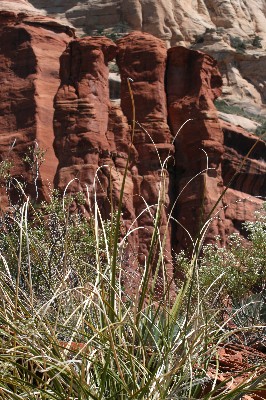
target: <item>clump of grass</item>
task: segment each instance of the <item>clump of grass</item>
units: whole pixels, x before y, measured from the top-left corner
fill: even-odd
[[[122,201],[126,175],[129,162],[128,157],[118,208],[111,213],[110,221],[103,221],[96,199],[93,207],[94,211],[88,221],[79,209],[73,210],[73,204],[83,203],[82,195],[75,198],[64,195],[52,194],[50,201],[36,209],[28,198],[10,214],[3,217],[1,221],[0,252],[0,288],[1,292],[0,309],[0,366],[1,370],[0,395],[2,399],[149,399],[235,399],[263,385],[263,375],[258,376],[259,366],[255,365],[241,384],[231,386],[228,378],[218,383],[219,370],[218,351],[220,344],[229,341],[231,335],[224,320],[219,318],[220,308],[215,310],[207,299],[218,278],[202,287],[199,265],[201,248],[208,222],[204,226],[194,245],[193,253],[189,260],[183,260],[186,270],[184,281],[178,283],[174,300],[171,293],[172,283],[165,270],[164,253],[164,240],[160,233],[160,218],[164,203],[165,190],[164,173],[166,162],[162,163],[162,178],[155,207],[154,222],[149,254],[142,268],[143,274],[133,294],[124,290],[124,262],[126,255],[126,237],[121,237],[121,223]],[[162,279],[159,285],[163,288],[159,299],[155,291],[158,279]],[[153,262],[154,254],[158,255],[155,275]],[[135,123],[134,105],[133,101],[133,138]],[[84,200],[92,204],[90,197]],[[136,277],[128,275],[129,280]]]

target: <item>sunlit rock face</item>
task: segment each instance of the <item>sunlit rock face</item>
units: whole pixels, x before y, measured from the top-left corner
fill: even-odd
[[[19,181],[27,183],[27,189],[33,199],[37,198],[47,198],[49,190],[49,182],[53,181],[58,162],[53,149],[54,134],[53,127],[53,116],[54,112],[53,101],[59,85],[59,59],[67,44],[73,38],[74,32],[67,26],[41,14],[25,1],[21,2],[22,8],[18,7],[20,2],[0,2],[0,9],[7,5],[7,11],[0,11],[0,95],[1,99],[0,112],[0,133],[1,161],[10,160],[12,164],[11,172]],[[44,150],[46,163],[39,168],[34,160],[29,163],[23,160],[31,147],[31,157],[33,157],[32,148],[37,154],[38,146]],[[7,194],[2,187],[1,205],[7,204]],[[35,183],[39,184],[38,196],[36,190]],[[15,192],[10,195],[16,199]]]
[[[175,47],[168,50],[168,66],[166,78],[169,121],[173,134],[178,132],[175,142],[175,161],[173,194],[178,195],[174,213],[175,217],[183,226],[176,225],[173,233],[174,241],[177,247],[186,248],[192,243],[186,229],[193,239],[199,234],[203,222],[210,217],[210,213],[217,212],[221,207],[221,203],[215,204],[222,192],[223,184],[221,173],[221,162],[224,151],[223,142],[223,134],[216,109],[213,103],[214,99],[220,95],[222,82],[217,66],[217,62],[211,57],[201,52],[189,50],[183,47]],[[218,217],[211,224],[208,231],[207,239],[221,234],[222,243],[224,240],[223,213],[221,209]]]
[[[265,0],[252,0],[248,2],[241,0],[228,0],[221,2],[213,0],[113,0],[80,0],[57,0],[30,0],[29,2],[39,9],[43,9],[51,14],[55,14],[62,18],[67,18],[73,25],[86,31],[100,27],[109,28],[121,23],[126,23],[133,29],[146,31],[164,40],[170,45],[176,45],[180,39],[192,41],[195,35],[205,32],[206,28],[223,28],[235,36],[246,37],[255,33],[265,39],[266,33]]]
[[[229,233],[241,230],[241,222],[252,218],[254,209],[259,207],[262,201],[258,196],[265,196],[265,143],[259,140],[254,151],[245,159],[249,147],[255,143],[255,137],[240,129],[219,121],[213,100],[222,93],[222,80],[216,61],[209,55],[180,46],[167,49],[165,42],[147,33],[132,32],[115,43],[106,37],[100,36],[77,39],[72,28],[35,10],[22,13],[18,11],[1,11],[0,46],[0,90],[2,102],[0,109],[0,139],[1,161],[12,159],[11,175],[26,183],[27,191],[34,200],[37,196],[36,187],[38,187],[38,200],[49,197],[50,189],[54,186],[62,191],[85,192],[87,200],[84,210],[89,215],[95,193],[104,218],[109,218],[112,206],[116,207],[119,201],[124,172],[127,167],[122,205],[123,221],[121,227],[123,233],[133,231],[128,237],[128,255],[124,265],[137,275],[138,265],[143,263],[148,253],[152,232],[153,219],[156,213],[158,196],[162,194],[163,205],[160,223],[160,236],[165,243],[166,270],[172,276],[172,251],[190,247],[190,235],[193,240],[210,212],[215,212],[205,239],[210,240],[217,234],[221,237],[220,243],[224,244]],[[120,97],[117,88],[109,88],[109,62],[115,59],[120,71],[116,79],[121,81]],[[45,162],[36,170],[36,157],[29,163],[24,160],[29,148],[44,151]],[[218,199],[240,165],[241,170],[222,199]],[[8,204],[8,193],[1,187],[1,207]],[[173,207],[173,220],[167,219]],[[137,121],[132,133],[133,119]],[[155,251],[154,263],[158,258]],[[160,186],[163,175],[164,185]]]
[[[230,104],[236,105],[249,113],[266,117],[266,72],[265,68],[266,30],[266,0],[228,0],[224,1],[210,0],[120,0],[65,0],[32,0],[29,2],[39,9],[57,17],[75,26],[79,35],[87,34],[92,35],[105,33],[116,37],[133,30],[138,30],[152,34],[164,41],[167,47],[182,45],[203,51],[217,59],[223,80],[223,91],[222,96]]]

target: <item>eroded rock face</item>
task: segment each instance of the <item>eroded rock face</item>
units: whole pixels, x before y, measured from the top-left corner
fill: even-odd
[[[262,115],[266,118],[265,98],[266,88],[265,56],[266,40],[266,17],[265,13],[266,5],[265,0],[228,0],[221,2],[214,0],[104,0],[66,0],[31,0],[32,4],[64,20],[66,19],[76,27],[79,34],[111,33],[120,35],[133,29],[150,33],[165,41],[167,47],[182,45],[202,50],[217,59],[223,79],[223,97],[231,104],[235,104],[249,112]]]
[[[12,176],[16,177],[21,181],[26,181],[28,185],[28,192],[36,199],[35,181],[38,183],[40,198],[46,197],[49,191],[49,182],[52,182],[56,170],[57,160],[53,148],[54,133],[53,128],[53,99],[59,84],[59,58],[74,33],[66,26],[50,18],[38,15],[36,9],[32,16],[32,6],[28,5],[26,1],[22,1],[22,13],[14,13],[14,2],[9,2],[13,11],[0,11],[0,95],[1,99],[0,114],[0,126],[1,160],[11,160],[13,165],[11,172]],[[45,151],[45,166],[36,167],[36,160],[32,160],[32,164],[22,161],[29,149],[35,147],[36,152],[41,149]],[[4,206],[7,200],[5,192],[3,188],[1,202]],[[28,9],[29,13],[25,13]]]
[[[162,170],[165,175],[164,197],[165,207],[162,212],[161,223],[161,235],[166,234],[166,252],[169,257],[169,272],[171,268],[171,252],[189,248],[207,218],[212,218],[206,237],[206,241],[213,241],[216,235],[220,236],[220,244],[224,245],[229,234],[241,230],[242,222],[253,218],[254,210],[260,207],[262,201],[255,196],[265,196],[265,171],[263,159],[264,142],[259,141],[258,146],[223,198],[218,200],[256,139],[241,129],[235,130],[219,120],[213,101],[221,92],[222,81],[215,59],[201,52],[189,50],[183,47],[170,48],[167,53],[163,42],[148,34],[134,32],[119,40],[116,47],[110,40],[100,37],[78,39],[72,42],[62,56],[60,74],[61,84],[55,99],[55,148],[59,161],[55,184],[62,192],[68,184],[68,191],[89,191],[92,199],[95,188],[103,216],[108,218],[111,211],[110,202],[118,204],[123,176],[129,152],[130,161],[126,178],[123,205],[124,233],[132,228],[145,227],[129,237],[131,252],[140,254],[138,259],[142,264],[148,253],[161,180]],[[121,106],[116,102],[109,102],[107,62],[116,54],[121,76]],[[173,218],[179,223],[170,224],[167,217],[174,204]],[[137,121],[133,134],[131,127],[134,107]],[[179,130],[174,146],[173,139]],[[168,156],[168,162],[161,168]]]
[[[167,111],[165,87],[164,83],[167,55],[166,48],[162,41],[149,34],[134,32],[118,41],[118,50],[117,61],[121,74],[121,107],[128,120],[132,121],[133,106],[129,88],[129,83],[133,97],[137,123],[135,127],[133,142],[137,152],[137,164],[138,174],[133,177],[135,191],[134,204],[139,226],[145,226],[145,230],[139,230],[140,251],[143,256],[143,260],[147,256],[151,238],[152,228],[156,211],[155,205],[158,200],[162,171],[165,172],[164,200],[166,209],[162,209],[161,226],[161,235],[166,234],[166,251],[171,261],[171,246],[166,211],[169,207],[169,177],[166,167],[163,168],[163,164],[167,157],[173,155],[174,151],[171,132],[167,123]],[[143,213],[147,206],[151,208]]]
[[[228,0],[219,4],[213,0],[201,0],[196,2],[192,0],[100,0],[96,2],[93,0],[69,0],[65,1],[61,0],[55,2],[54,0],[31,0],[30,2],[36,7],[46,9],[49,13],[60,14],[67,17],[75,26],[83,28],[85,31],[89,28],[94,28],[100,26],[108,28],[113,27],[121,21],[127,22],[132,29],[145,31],[153,34],[172,45],[176,45],[181,40],[191,40],[197,35],[205,32],[206,28],[224,28],[235,36],[246,37],[255,33],[266,38],[265,0],[252,0],[247,3],[243,0]]]
[[[232,389],[242,383],[247,379],[247,370],[252,367],[252,365],[260,363],[261,369],[258,373],[262,380],[262,376],[265,372],[265,363],[266,359],[264,351],[259,351],[255,348],[246,346],[242,344],[236,344],[231,343],[227,344],[221,344],[217,351],[219,359],[219,365],[218,372],[216,368],[217,366],[216,360],[211,361],[208,368],[208,375],[211,381],[205,386],[204,394],[207,394],[211,389],[211,385],[215,383],[217,386],[221,383],[228,380],[227,385],[231,390]],[[242,400],[260,400],[265,398],[266,394],[266,388],[262,388],[259,390],[254,390],[247,394],[243,395]]]
[[[128,35],[118,42],[117,47],[108,39],[101,37],[78,39],[70,43],[67,49],[62,56],[60,72],[61,84],[55,99],[55,115],[54,119],[55,139],[55,148],[59,161],[55,184],[63,191],[68,184],[68,191],[89,191],[93,198],[96,183],[97,200],[104,217],[108,217],[111,211],[110,204],[116,205],[119,201],[122,182],[128,155],[130,154],[123,201],[123,229],[127,231],[140,226],[145,228],[129,236],[130,253],[134,256],[134,251],[138,256],[138,261],[143,262],[148,253],[151,240],[161,177],[161,166],[158,154],[162,164],[166,158],[173,153],[172,137],[167,122],[166,94],[164,85],[167,51],[162,41],[150,35],[138,32]],[[122,80],[121,93],[121,105],[109,101],[108,84],[108,62],[114,58],[116,52]],[[162,208],[161,229],[161,236],[166,235],[166,249],[169,260],[169,274],[171,266],[171,245],[166,211]],[[133,133],[129,126],[132,122],[132,101],[130,91],[132,91],[138,122]],[[169,205],[168,189],[169,178],[165,167],[166,180],[164,189],[166,209]],[[129,88],[128,76],[132,79]],[[100,184],[95,179],[96,173]]]
[[[175,249],[187,248],[190,242],[189,235],[195,239],[202,225],[206,219],[212,217],[212,221],[206,234],[206,241],[212,241],[215,236],[220,235],[220,245],[226,244],[229,233],[240,231],[243,235],[242,222],[253,219],[254,211],[260,208],[266,195],[265,168],[265,142],[241,128],[237,128],[232,125],[218,119],[218,115],[213,102],[221,93],[222,79],[217,67],[217,62],[211,57],[201,52],[189,50],[183,47],[176,47],[168,50],[168,66],[166,78],[167,84],[167,96],[170,127],[174,136],[178,132],[175,142],[175,164],[171,184],[173,196],[173,203],[177,199],[174,216],[183,226],[187,231],[177,225],[173,224],[172,243]],[[218,203],[219,198],[224,191],[225,193]],[[248,154],[253,147],[252,153]],[[229,184],[229,189],[225,190]],[[197,176],[202,171],[203,173]]]
[[[223,183],[221,172],[221,162],[224,151],[223,142],[223,134],[213,100],[220,95],[222,82],[216,61],[209,56],[197,51],[192,51],[182,47],[176,47],[168,50],[168,66],[166,78],[167,84],[167,94],[169,121],[173,135],[177,134],[175,142],[175,164],[173,172],[173,181],[172,185],[173,201],[177,201],[174,213],[175,218],[185,227],[193,238],[199,233],[200,227],[211,212],[222,206],[216,203],[222,193]],[[173,235],[173,243],[179,248],[186,248],[191,245],[190,240],[184,229],[174,224]],[[206,236],[210,238],[219,234],[224,242],[223,223],[218,219],[214,219]],[[219,217],[223,219],[222,210]],[[198,175],[202,170],[202,174]]]
[[[225,31],[220,33],[214,32],[206,33],[202,39],[202,43],[193,44],[193,48],[207,53],[214,57],[218,62],[219,69],[223,79],[223,97],[229,105],[232,104],[239,107],[241,111],[244,110],[251,114],[259,114],[265,117],[266,113],[265,104],[266,100],[265,93],[266,88],[265,83],[266,75],[264,66],[265,62],[265,50],[262,48],[257,48],[251,45],[253,39],[247,39],[247,43],[246,49],[236,48],[232,48],[229,34]],[[233,40],[239,40],[241,44],[245,43],[238,37]]]
[[[175,223],[170,227],[168,213],[174,204],[174,218],[186,228],[194,239],[202,223],[215,206],[217,217],[212,222],[207,235],[208,240],[219,234],[224,245],[227,235],[237,230],[241,232],[241,222],[252,218],[254,210],[260,206],[262,201],[258,196],[265,196],[265,163],[264,142],[260,141],[221,201],[216,204],[219,197],[256,139],[243,130],[220,122],[213,101],[221,92],[222,81],[215,61],[208,55],[178,46],[167,51],[161,40],[145,33],[133,32],[118,41],[117,46],[109,39],[102,37],[91,37],[73,40],[71,29],[45,16],[18,15],[10,12],[1,12],[1,95],[3,100],[0,111],[1,141],[1,160],[11,158],[14,163],[11,175],[21,177],[28,182],[28,190],[32,196],[36,196],[34,184],[38,183],[40,199],[48,194],[48,180],[62,191],[67,187],[70,192],[81,191],[92,194],[95,188],[103,216],[108,218],[111,210],[110,198],[114,205],[118,203],[128,152],[130,157],[126,179],[123,206],[124,230],[144,225],[146,230],[139,230],[130,236],[132,253],[139,253],[141,263],[148,252],[162,172],[165,176],[164,196],[165,208],[162,213],[161,224],[161,235],[166,234],[166,250],[171,265],[171,249],[178,250],[190,245],[189,235]],[[110,102],[108,82],[108,62],[116,56],[121,74],[121,102]],[[38,178],[32,168],[22,160],[29,146],[35,146],[36,141],[40,149],[47,150],[44,163],[38,172]],[[134,136],[131,129],[133,108],[131,93],[134,99],[136,118]],[[184,123],[175,140],[173,146],[173,138]],[[60,81],[58,76],[60,58]],[[91,205],[87,202],[87,213]]]
[[[108,124],[109,112],[108,62],[114,58],[116,51],[116,47],[112,41],[103,37],[88,38],[73,40],[60,58],[60,74],[61,84],[56,95],[54,103],[55,107],[54,124],[55,140],[54,145],[59,164],[54,184],[62,191],[70,182],[69,191],[91,190],[97,175],[100,182],[98,186],[98,201],[104,202],[107,195],[108,181],[109,177],[106,173],[106,166],[97,172],[98,168],[111,162],[110,153],[110,147],[106,136]]]
[[[46,14],[45,10],[40,10],[35,8],[32,3],[27,1],[28,0],[1,0],[0,5],[0,11],[12,12],[17,13],[24,13],[30,15],[44,15]]]
[[[236,127],[221,120],[221,124],[224,135],[224,156],[222,162],[222,174],[224,186],[230,186],[223,198],[223,202],[225,213],[225,219],[224,223],[226,236],[231,233],[240,231],[243,235],[242,223],[251,218],[255,211],[261,207],[266,195],[266,165],[265,161],[266,147],[265,142],[259,139],[255,136],[245,131],[241,127]]]

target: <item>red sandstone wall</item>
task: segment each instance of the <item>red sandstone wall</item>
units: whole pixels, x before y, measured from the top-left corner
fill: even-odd
[[[68,28],[59,24],[54,26],[53,21],[48,18],[31,17],[26,15],[4,12],[0,12],[0,96],[1,100],[0,111],[0,156],[2,161],[8,159],[13,161],[12,175],[23,181],[27,182],[28,186],[27,190],[34,199],[36,195],[34,181],[35,177],[28,165],[22,159],[30,148],[37,141],[40,148],[46,151],[45,164],[41,167],[38,180],[39,194],[40,198],[47,197],[49,190],[48,181],[52,182],[56,170],[57,162],[53,148],[54,133],[53,128],[53,99],[59,84],[59,58],[74,33]],[[3,187],[1,200],[2,206],[8,203]]]
[[[167,109],[165,87],[164,83],[167,58],[167,51],[162,41],[149,34],[134,32],[117,41],[118,49],[117,61],[121,75],[121,106],[122,110],[130,122],[132,121],[132,104],[128,84],[128,78],[132,79],[130,85],[133,93],[137,124],[135,129],[133,142],[137,152],[137,160],[136,165],[138,173],[133,176],[134,188],[134,205],[139,225],[146,228],[139,231],[139,248],[142,264],[147,255],[150,244],[161,181],[162,165],[167,157],[174,154],[174,147],[172,143],[172,136],[167,121]],[[171,268],[171,253],[170,230],[167,213],[170,204],[169,199],[169,175],[166,167],[164,168],[165,178],[164,194],[161,222],[161,238],[165,237],[165,255],[169,262],[169,271]],[[148,206],[152,208],[145,211]]]
[[[148,34],[134,32],[126,36],[115,44],[107,38],[98,37],[73,40],[73,31],[48,18],[1,12],[0,45],[0,152],[1,160],[12,159],[14,164],[12,175],[24,179],[28,184],[27,191],[35,197],[34,176],[22,159],[28,149],[36,140],[40,148],[46,150],[45,161],[41,168],[38,183],[40,199],[49,195],[48,180],[62,191],[73,178],[69,191],[75,192],[81,190],[92,195],[96,171],[98,179],[96,184],[97,196],[103,215],[108,218],[112,203],[117,205],[128,154],[130,151],[130,161],[127,174],[123,202],[123,231],[140,226],[145,227],[130,235],[128,255],[125,268],[137,270],[138,262],[143,262],[148,252],[161,178],[161,164],[170,156],[169,160],[165,166],[164,206],[162,214],[160,232],[166,239],[167,268],[170,275],[172,270],[171,251],[189,247],[188,234],[175,222],[168,224],[168,213],[175,202],[173,215],[189,232],[193,238],[256,139],[242,130],[227,126],[219,121],[212,101],[220,94],[222,82],[216,63],[210,56],[181,47],[171,48],[168,52],[160,40]],[[219,217],[213,220],[207,235],[209,241],[218,233],[223,245],[229,233],[240,230],[242,221],[252,218],[253,212],[263,202],[257,196],[265,196],[265,142],[259,141],[232,185],[216,208]],[[121,74],[121,104],[110,102],[108,83],[108,62],[116,56]],[[132,78],[131,86],[135,102],[137,124],[132,144],[132,108],[127,78]],[[182,192],[187,182],[205,168],[208,154],[208,166],[212,169],[201,174]],[[193,119],[181,129],[173,146],[173,138],[180,127],[188,119]],[[1,206],[7,205],[7,197],[2,187]]]
[[[191,236],[195,238],[219,197],[223,188],[223,183],[221,173],[221,162],[224,151],[223,142],[223,134],[213,100],[221,94],[222,80],[215,60],[211,57],[198,51],[189,50],[183,47],[175,47],[168,50],[168,65],[166,78],[167,86],[167,96],[170,127],[174,136],[179,131],[175,141],[175,166],[173,176],[173,202],[178,196],[173,216],[187,229]],[[173,224],[173,242],[177,249],[186,248],[192,243],[189,236],[181,226]],[[218,214],[222,221],[216,219],[212,222],[208,231],[207,238],[220,234],[224,243],[223,210]],[[215,213],[221,207],[221,203],[215,209]],[[187,183],[194,177],[193,181],[186,187]],[[206,172],[207,164],[210,169]],[[195,176],[202,171],[201,175]]]

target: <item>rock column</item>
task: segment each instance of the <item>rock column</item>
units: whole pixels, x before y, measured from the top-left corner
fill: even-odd
[[[165,246],[165,258],[169,274],[172,274],[170,232],[167,214],[169,210],[169,175],[167,169],[168,164],[163,165],[166,159],[173,154],[172,136],[167,121],[167,109],[165,87],[164,83],[167,53],[164,43],[151,35],[139,32],[133,32],[118,41],[118,52],[117,61],[121,74],[121,107],[128,120],[132,122],[133,114],[133,107],[128,84],[128,78],[130,78],[130,85],[133,93],[136,118],[136,124],[133,141],[138,154],[136,173],[133,177],[134,185],[134,202],[135,212],[138,217],[138,225],[142,227],[139,231],[139,247],[140,261],[142,265],[149,251],[157,206],[159,190],[163,191],[163,204],[161,211],[160,232],[166,241]],[[154,258],[154,264],[158,259],[158,253]],[[163,175],[165,176],[163,185],[161,184]]]
[[[181,47],[175,47],[168,50],[168,63],[166,79],[167,83],[167,97],[169,117],[169,122],[173,136],[179,131],[175,141],[175,165],[172,183],[173,203],[177,199],[174,216],[188,231],[194,240],[222,192],[223,184],[221,173],[221,162],[224,150],[223,143],[223,133],[218,118],[218,113],[212,101],[221,94],[222,79],[218,70],[216,61],[211,57],[198,51],[194,51]],[[213,211],[212,217],[216,217],[212,222],[207,233],[207,239],[212,239],[217,235],[221,235],[221,242],[224,242],[224,232],[222,203],[220,202]],[[176,250],[191,248],[191,240],[185,230],[179,225],[173,224],[173,245]],[[192,182],[187,184],[192,178]]]

